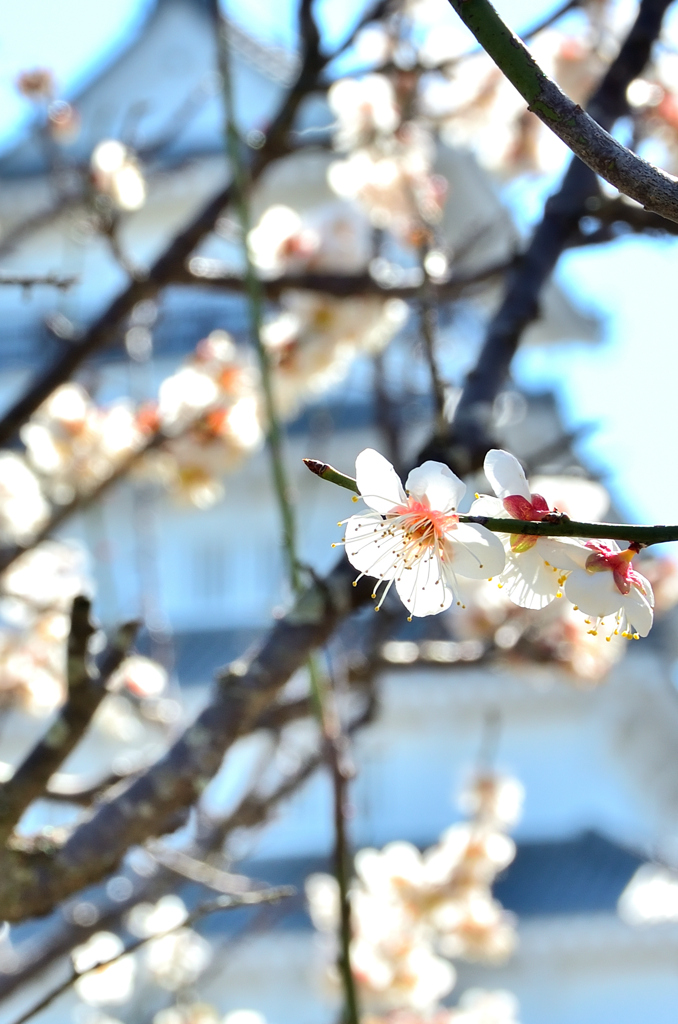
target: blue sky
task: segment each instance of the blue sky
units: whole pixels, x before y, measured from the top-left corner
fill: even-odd
[[[650,522],[678,522],[678,481],[672,476],[674,443],[678,425],[678,363],[675,297],[678,274],[678,245],[672,241],[626,239],[604,248],[571,252],[564,257],[557,273],[579,301],[598,312],[604,321],[605,342],[596,348],[575,345],[546,351],[526,350],[519,354],[514,369],[519,381],[529,387],[553,386],[560,396],[568,426],[595,421],[599,429],[583,444],[595,467],[602,470],[629,516]],[[150,9],[153,0],[112,0],[106,4],[80,0],[25,0],[20,4],[0,1],[0,144],[8,144],[28,115],[27,103],[16,95],[13,84],[19,70],[40,66],[51,66],[64,93],[77,89],[133,32]],[[294,0],[232,0],[227,9],[241,22],[269,42],[294,45]],[[333,0],[318,0],[318,12],[331,42],[341,39],[363,3],[356,0],[343,4]],[[556,5],[546,0],[501,0],[496,6],[517,29],[532,24]],[[441,0],[439,18],[455,22],[454,12]]]

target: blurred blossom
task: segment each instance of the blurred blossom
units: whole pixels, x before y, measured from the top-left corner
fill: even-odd
[[[256,1011],[249,1009],[241,1009],[231,1011],[222,1018],[221,1024],[266,1024],[266,1020],[264,1016]]]
[[[92,594],[92,582],[87,569],[87,556],[85,551],[75,543],[47,540],[18,557],[2,574],[2,593],[20,599],[33,608],[69,610],[73,598],[79,594]]]
[[[505,827],[514,825],[520,819],[525,792],[523,785],[515,778],[486,773],[475,775],[461,793],[459,802],[462,810],[467,814],[486,823]]]
[[[137,904],[130,912],[127,918],[127,928],[133,934],[143,938],[148,937],[177,928],[183,924],[187,917],[187,911],[184,903],[179,897],[173,894],[164,895],[156,904],[144,902]]]
[[[397,1012],[420,1011],[431,1015],[438,1012],[437,1003],[454,986],[455,972],[444,957],[503,963],[513,952],[516,942],[513,919],[492,896],[491,887],[496,876],[515,856],[515,844],[501,829],[516,819],[522,795],[518,782],[484,774],[467,791],[466,803],[474,818],[470,822],[452,826],[443,833],[438,843],[423,853],[408,842],[392,842],[380,850],[363,848],[355,857],[356,878],[350,892],[353,934],[351,962],[363,1005],[376,1012]],[[338,886],[332,876],[317,874],[307,878],[306,892],[312,919],[317,929],[336,943],[339,914]]]
[[[349,151],[370,143],[377,137],[392,135],[400,123],[400,114],[391,82],[381,74],[370,74],[358,79],[342,79],[332,85],[328,94],[329,105],[337,120],[334,139],[336,148],[343,151]]]
[[[19,557],[3,574],[0,592],[0,700],[19,701],[30,714],[43,715],[53,710],[62,700],[65,686],[65,649],[69,628],[69,613],[72,600],[78,593],[91,594],[92,584],[86,569],[85,553],[75,545],[53,541],[46,541]]]
[[[85,494],[112,475],[116,468],[142,444],[143,436],[131,405],[123,400],[104,408],[97,407],[81,385],[70,383],[58,388],[21,429],[21,437],[26,446],[28,460],[42,478],[45,490],[56,503],[68,503],[78,494]]]
[[[672,921],[678,921],[678,876],[666,868],[649,863],[640,866],[633,876],[618,900],[618,911],[621,918],[630,925],[638,925]]]
[[[100,142],[94,149],[90,162],[93,184],[98,191],[108,196],[119,209],[127,211],[139,210],[144,204],[146,197],[146,184],[136,157],[132,150],[117,140],[110,139]]]
[[[208,942],[190,928],[182,928],[171,933],[152,940],[146,945],[146,964],[156,983],[167,990],[176,991],[194,983],[210,963],[212,951]]]
[[[165,689],[168,679],[167,671],[157,661],[138,655],[133,655],[124,659],[119,668],[111,678],[109,682],[109,689],[114,690],[124,687],[136,696],[143,698],[159,696]]]
[[[107,931],[96,932],[85,944],[74,947],[71,956],[75,970],[79,973],[83,973],[120,955],[124,949],[124,945],[119,936]]]
[[[222,478],[236,468],[245,456],[258,448],[264,439],[260,397],[256,385],[258,379],[245,354],[239,350],[226,331],[214,331],[199,344],[193,357],[173,375],[161,383],[157,413],[158,424],[170,437],[161,450],[149,453],[142,462],[142,471],[200,508],[208,508],[223,496]]]
[[[164,429],[168,432],[180,430],[193,420],[199,412],[203,411],[216,401],[219,393],[218,385],[205,371],[189,365],[182,368],[175,374],[165,379],[160,386],[158,410]]]
[[[76,109],[65,101],[59,100],[51,103],[48,108],[48,125],[51,137],[60,144],[69,144],[77,138],[80,130],[80,118]]]
[[[1,452],[0,457],[0,540],[5,543],[28,543],[48,520],[49,514],[49,506],[42,493],[38,479],[21,456],[8,452]]]
[[[264,325],[261,339],[268,350],[274,370],[273,382],[278,412],[284,419],[296,415],[303,401],[316,396],[343,379],[356,355],[361,352],[375,354],[382,350],[404,323],[407,315],[407,307],[401,300],[373,297],[337,299],[324,295],[293,291],[287,291],[282,298],[283,311]]]
[[[322,204],[300,214],[286,206],[276,205],[268,208],[248,236],[248,242],[253,261],[264,274],[272,276],[309,272],[318,273],[359,273],[365,270],[372,253],[371,225],[364,212],[354,203],[342,200]]]
[[[456,1008],[451,1011],[451,1024],[518,1024],[518,1002],[513,994],[504,990],[488,991],[480,989],[469,989],[462,995]]]
[[[42,100],[51,98],[54,92],[54,77],[51,69],[41,68],[31,69],[20,73],[16,80],[16,87],[20,94],[30,99],[37,100]]]
[[[83,1002],[93,1005],[112,1004],[117,1005],[127,1002],[132,995],[136,973],[136,964],[133,955],[128,955],[110,964],[97,967],[78,978],[74,985],[75,991]]]

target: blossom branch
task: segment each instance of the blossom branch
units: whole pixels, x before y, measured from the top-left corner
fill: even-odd
[[[511,361],[525,329],[539,314],[539,293],[554,269],[563,250],[578,232],[580,219],[587,211],[588,200],[600,197],[595,174],[586,164],[575,158],[571,162],[560,188],[547,202],[542,219],[535,231],[528,247],[509,277],[503,301],[489,324],[483,346],[476,365],[467,378],[446,444],[428,445],[421,458],[439,458],[450,463],[462,474],[479,467],[488,448],[492,446],[488,438],[493,403],[507,376]],[[650,56],[653,43],[661,30],[662,18],[671,0],[642,0],[636,19],[619,51],[590,100],[589,109],[602,125],[609,128],[628,110],[626,91],[629,84],[640,75]],[[501,25],[509,40],[503,42],[511,54],[513,50],[512,35]],[[465,0],[464,6],[476,7],[476,0]],[[516,53],[523,53],[522,44],[516,39]],[[480,0],[483,11],[487,8],[494,14],[485,0]]]
[[[80,972],[74,967],[68,977],[58,986],[50,992],[36,1005],[12,1023],[23,1024],[52,1004],[56,999],[70,988],[81,978],[105,968],[134,953],[148,943],[157,939],[174,933],[180,928],[190,927],[205,917],[219,911],[237,909],[247,906],[254,906],[266,903],[276,903],[283,899],[295,895],[296,891],[292,886],[280,886],[243,893],[236,896],[224,895],[202,904],[189,914],[181,924],[138,939],[131,943],[118,954],[88,970]]]
[[[526,535],[540,537],[565,537],[620,540],[646,547],[654,544],[678,541],[678,526],[657,525],[653,526],[577,522],[569,519],[566,515],[557,513],[553,517],[539,522],[515,519],[496,518],[484,516],[458,515],[459,522],[479,524],[495,533]],[[351,491],[358,496],[360,493],[355,479],[318,460],[306,458],[302,461],[312,473],[324,480]]]
[[[286,290],[318,292],[340,298],[367,295],[416,300],[421,292],[421,284],[385,285],[380,283],[370,274],[329,274],[308,273],[283,275],[272,279],[258,281],[266,299],[277,299]],[[191,285],[238,293],[245,291],[246,283],[243,276],[229,271],[226,264],[219,260],[197,257],[189,261],[189,265],[177,268],[171,283],[181,285]],[[515,258],[490,264],[486,267],[467,274],[456,274],[446,281],[429,281],[430,292],[433,298],[439,301],[456,298],[475,285],[480,285],[499,277],[515,265]]]
[[[9,780],[0,787],[0,845],[4,845],[27,808],[37,798],[45,794],[49,780],[82,738],[106,693],[106,683],[128,652],[138,629],[138,623],[134,622],[121,626],[108,646],[98,669],[90,660],[88,650],[89,640],[95,630],[90,619],[90,601],[83,597],[76,597],[73,603],[67,651],[67,698],[56,719],[46,734],[31,751]]]
[[[672,221],[678,221],[678,182],[676,178],[644,161],[618,142],[577,104],[572,101],[545,75],[521,40],[504,24],[488,0],[449,0],[451,5],[485,50],[528,103],[528,108],[548,127],[591,169],[625,194],[639,202],[650,211],[658,213]],[[667,8],[671,0],[666,0],[660,7]]]
[[[153,899],[172,888],[176,875],[173,869],[161,866],[158,872],[150,878],[135,881],[132,892],[127,900],[110,904],[110,898],[106,897],[107,907],[92,925],[83,925],[64,918],[58,932],[50,935],[47,941],[36,948],[35,940],[28,940],[25,951],[21,947],[17,950],[22,962],[21,969],[4,972],[0,968],[0,1000],[5,998],[51,964],[58,957],[95,932],[104,928],[114,929],[126,912],[141,900]],[[273,814],[281,801],[289,797],[316,772],[322,763],[321,753],[315,752],[304,758],[294,772],[285,776],[277,786],[264,794],[255,787],[246,793],[233,811],[225,817],[200,827],[198,837],[192,848],[193,855],[203,857],[221,847],[236,830],[261,827]],[[365,707],[348,723],[346,732],[350,735],[371,721],[375,710],[374,696],[370,689]],[[279,706],[291,714],[292,709],[297,711],[297,718],[311,713],[308,699]],[[258,727],[270,728],[271,712],[267,710],[258,722]],[[292,719],[286,715],[277,725]],[[374,656],[369,660],[376,665],[377,660]]]

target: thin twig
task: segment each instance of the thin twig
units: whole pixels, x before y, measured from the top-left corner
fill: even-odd
[[[359,1024],[360,1016],[356,985],[351,962],[352,923],[351,918],[350,885],[352,871],[347,832],[348,802],[348,786],[356,773],[349,759],[348,740],[342,729],[332,685],[326,686],[320,677],[317,682],[318,706],[318,716],[322,728],[326,759],[330,769],[333,795],[334,849],[334,872],[338,883],[340,916],[338,968],[342,979],[345,999],[345,1024]]]
[[[70,288],[78,282],[79,278],[76,276],[63,276],[55,274],[35,275],[28,275],[14,274],[4,271],[0,271],[0,286],[17,286],[25,289],[29,289],[38,286],[45,286],[54,287],[60,290],[64,291]]]
[[[237,909],[247,906],[276,902],[294,895],[296,891],[292,886],[282,886],[274,888],[244,893],[237,896],[222,896],[199,906],[179,925],[136,940],[118,954],[86,971],[80,972],[73,968],[68,978],[44,997],[39,1003],[16,1020],[13,1024],[23,1024],[50,1005],[80,979],[110,966],[125,957],[134,953],[148,943],[171,934],[182,928],[189,927],[205,917],[219,911]]]
[[[270,456],[271,472],[282,522],[284,548],[288,571],[293,591],[297,591],[300,583],[299,566],[295,548],[295,518],[285,466],[282,435],[275,399],[270,361],[261,336],[263,321],[263,292],[251,256],[247,240],[251,226],[246,173],[242,153],[242,143],[235,118],[235,108],[232,86],[226,18],[222,18],[218,0],[209,0],[217,38],[218,61],[221,77],[226,121],[225,128],[227,150],[233,178],[233,199],[240,223],[245,271],[244,277],[250,317],[251,336],[258,358],[267,422],[267,443]]]
[[[426,257],[428,250],[427,244],[420,250],[420,264],[423,277],[419,295],[419,324],[425,355],[429,368],[435,412],[435,430],[437,434],[443,435],[446,427],[445,406],[445,389],[438,366],[436,351],[437,321],[437,310],[431,285],[430,277],[426,268]]]

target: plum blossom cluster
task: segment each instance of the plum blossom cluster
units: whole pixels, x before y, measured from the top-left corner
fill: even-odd
[[[384,348],[403,324],[407,315],[406,305],[398,299],[369,296],[335,297],[325,294],[289,289],[282,293],[279,311],[264,323],[262,337],[273,371],[273,384],[277,410],[281,417],[290,418],[298,412],[302,404],[343,379],[353,359],[360,353],[375,354]],[[370,225],[364,214],[351,202],[333,201],[320,205],[301,215],[289,207],[276,205],[266,209],[247,239],[252,259],[262,274],[270,276],[307,273],[356,274],[365,272],[371,253]]]
[[[92,184],[97,193],[108,198],[114,207],[121,211],[134,211],[140,209],[146,201],[147,187],[140,164],[133,150],[116,139],[106,139],[97,144],[92,153],[90,161],[90,171]]]
[[[209,507],[223,496],[222,478],[233,470],[262,443],[265,434],[257,375],[246,355],[238,349],[228,332],[215,331],[199,343],[193,355],[177,371],[162,382],[156,403],[139,410],[138,417],[146,430],[161,431],[168,439],[162,447],[147,454],[142,465],[142,472],[159,481],[172,492],[200,508]]]
[[[0,604],[0,699],[4,703],[18,704],[31,714],[44,716],[61,703],[65,694],[65,659],[70,607],[74,596],[91,591],[91,584],[83,551],[72,545],[51,541],[46,541],[19,557],[1,577]]]
[[[96,405],[83,387],[76,383],[67,383],[56,389],[21,429],[21,438],[25,445],[27,462],[40,481],[44,495],[57,504],[67,504],[77,496],[86,495],[107,479],[128,456],[142,445],[144,437],[131,402],[121,400],[104,409]]]
[[[122,956],[124,945],[119,936],[107,931],[96,932],[87,942],[71,951],[74,966],[81,975],[76,982],[76,991],[81,1001],[91,1007],[116,1006],[128,1002],[137,988],[148,983],[170,993],[192,986],[211,962],[211,948],[208,942],[186,923],[188,912],[182,900],[176,894],[162,896],[156,903],[138,903],[127,916],[127,930],[135,937],[144,941],[139,953]],[[195,1014],[195,1020],[212,1020]]]
[[[466,487],[445,465],[430,461],[410,473],[404,489],[391,464],[375,451],[367,448],[356,459],[356,485],[369,510],[346,519],[345,548],[350,562],[362,575],[378,579],[374,592],[377,610],[393,586],[412,616],[429,616],[466,603],[467,580],[492,579],[516,607],[533,610],[544,609],[558,599],[568,598],[574,611],[582,612],[590,636],[638,638],[648,634],[653,622],[654,596],[650,582],[633,567],[634,546],[621,550],[614,542],[563,537],[542,537],[487,529],[481,522],[468,522],[458,512]],[[507,451],[493,449],[487,454],[483,468],[496,496],[478,495],[470,510],[470,517],[540,522],[557,519],[562,514],[537,492],[532,493],[519,461]]]
[[[334,145],[350,155],[335,169],[337,189],[368,203],[377,219],[406,224],[413,208],[409,182],[414,182],[414,194],[425,180],[427,160],[425,140],[432,131],[451,147],[471,149],[482,166],[502,180],[526,174],[553,173],[561,168],[566,149],[541,123],[484,51],[469,52],[468,41],[455,22],[441,23],[439,9],[425,3],[407,3],[405,17],[387,19],[365,31],[357,45],[366,65],[390,69],[338,82],[329,97],[338,121]],[[583,106],[617,52],[630,23],[630,5],[589,0],[578,5],[578,16],[568,18],[567,27],[551,26],[532,36],[528,42],[538,64],[576,102]],[[678,163],[678,62],[670,44],[657,47],[641,76],[631,83],[627,94],[635,143],[653,161],[674,174]],[[417,155],[399,164],[399,141],[412,127]]]
[[[344,159],[335,161],[329,168],[328,179],[331,188],[340,196],[356,200],[363,206],[375,226],[389,231],[403,244],[417,248],[428,240],[431,226],[440,220],[447,190],[447,181],[433,172],[435,149],[433,137],[421,122],[404,116],[412,83],[406,76],[399,76],[397,86],[383,74],[370,74],[361,79],[342,79],[329,90],[328,100],[337,120],[334,138],[335,148],[345,153]]]
[[[519,816],[523,788],[513,779],[486,773],[474,777],[464,795],[464,804],[473,817],[446,830],[435,845],[422,853],[407,842],[394,842],[380,850],[362,849],[355,858],[356,879],[350,891],[352,932],[351,967],[368,1020],[408,1021],[429,1020],[457,1020],[482,1021],[481,1006],[488,1008],[494,994],[468,996],[456,1011],[445,1010],[438,1004],[454,987],[456,976],[450,959],[463,959],[495,964],[504,962],[512,953],[516,941],[513,920],[492,896],[491,887],[496,875],[514,859],[515,847],[506,830]],[[326,874],[309,876],[306,886],[312,921],[327,940],[326,955],[332,956],[339,917],[338,892],[335,880]],[[512,1020],[512,1013],[497,1016],[498,1021]]]
[[[15,83],[17,91],[32,103],[35,109],[45,117],[45,126],[53,142],[60,144],[69,144],[77,138],[80,130],[80,117],[76,108],[63,99],[59,98],[55,78],[50,68],[38,68],[22,71],[18,76]]]
[[[66,644],[69,632],[71,603],[78,594],[91,594],[93,587],[84,550],[74,544],[48,540],[27,551],[13,562],[0,578],[0,703],[20,706],[32,715],[45,716],[63,701],[66,690]],[[111,688],[125,690],[140,698],[160,696],[167,682],[166,671],[153,660],[132,654],[124,660],[111,682]]]

